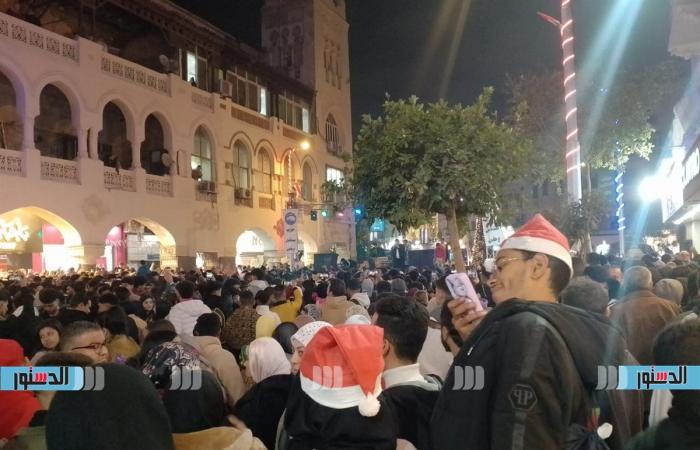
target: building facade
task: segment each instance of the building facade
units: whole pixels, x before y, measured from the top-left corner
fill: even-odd
[[[669,53],[687,59],[691,64],[691,77],[687,88],[682,98],[674,107],[674,119],[670,139],[670,145],[661,161],[658,173],[658,188],[661,195],[662,216],[664,223],[670,226],[680,226],[678,238],[682,248],[700,250],[700,103],[700,8],[700,2],[687,0],[673,0],[672,5],[672,24],[669,42]]]
[[[37,270],[100,265],[110,268],[144,259],[164,265],[183,267],[270,263],[285,260],[283,212],[290,201],[300,210],[299,247],[308,263],[314,254],[335,251],[341,256],[353,256],[355,245],[353,214],[341,212],[311,220],[310,211],[324,208],[320,187],[325,181],[342,179],[345,165],[342,155],[352,149],[347,25],[343,0],[268,0],[262,10],[262,49],[254,49],[167,0],[113,0],[98,2],[59,1],[33,9],[34,2],[0,0],[0,270],[23,267]]]

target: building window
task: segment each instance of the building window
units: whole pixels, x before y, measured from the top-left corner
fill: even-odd
[[[340,135],[338,127],[336,122],[332,114],[329,114],[326,121],[325,129],[326,133],[325,137],[328,151],[335,153],[338,153],[342,151],[342,146],[340,140]]]
[[[234,72],[227,70],[226,79],[232,84],[233,94],[232,92],[233,101],[240,105],[253,110],[264,115],[268,115],[269,110],[268,105],[268,91],[262,84],[261,80],[257,77],[237,67]]]
[[[344,178],[344,175],[342,170],[330,166],[326,166],[326,181],[342,182]]]
[[[208,67],[206,59],[192,52],[187,51],[187,81],[194,84],[201,89],[208,90],[208,80],[207,73]]]
[[[301,101],[287,94],[278,96],[278,111],[279,119],[288,125],[296,128],[308,133],[310,132],[310,114],[308,106]]]
[[[236,186],[239,188],[250,189],[250,174],[251,168],[250,159],[250,152],[247,146],[242,141],[237,141],[234,147],[236,159],[236,171],[235,176]]]
[[[266,150],[262,149],[259,151],[258,158],[259,176],[258,189],[260,192],[269,194],[272,193],[272,161],[269,155]]]
[[[302,198],[307,201],[313,201],[313,195],[312,191],[313,187],[313,177],[312,168],[308,162],[304,164],[303,169],[302,195]]]
[[[200,126],[194,136],[194,147],[191,159],[191,167],[193,171],[198,170],[202,171],[199,180],[204,181],[214,181],[214,167],[212,155],[212,149],[211,142],[206,133]]]

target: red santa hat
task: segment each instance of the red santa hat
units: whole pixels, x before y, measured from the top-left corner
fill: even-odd
[[[573,275],[573,269],[569,243],[567,238],[546,219],[540,214],[536,214],[532,219],[519,229],[510,237],[501,243],[501,249],[508,249],[521,250],[545,254],[556,258],[566,263],[570,270],[570,274]]]
[[[305,349],[300,365],[300,378],[302,390],[317,403],[323,406],[335,409],[358,407],[360,414],[367,417],[375,416],[379,412],[380,404],[377,398],[381,391],[381,375],[384,368],[384,363],[381,351],[383,343],[383,329],[373,325],[346,325],[337,327],[324,327],[319,330]]]

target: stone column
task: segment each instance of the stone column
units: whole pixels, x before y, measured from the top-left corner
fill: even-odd
[[[139,169],[141,168],[141,145],[145,138],[145,130],[144,125],[138,125],[134,127],[133,131],[129,137],[129,141],[131,142],[132,146],[132,170]]]
[[[78,153],[77,157],[80,159],[84,158],[88,158],[88,127],[82,127],[77,129],[78,149]]]

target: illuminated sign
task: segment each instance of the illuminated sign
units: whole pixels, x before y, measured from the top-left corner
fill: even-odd
[[[16,218],[8,222],[6,222],[0,218],[0,250],[13,250],[17,248],[17,243],[27,242],[30,236],[28,227],[21,222],[19,218]]]

